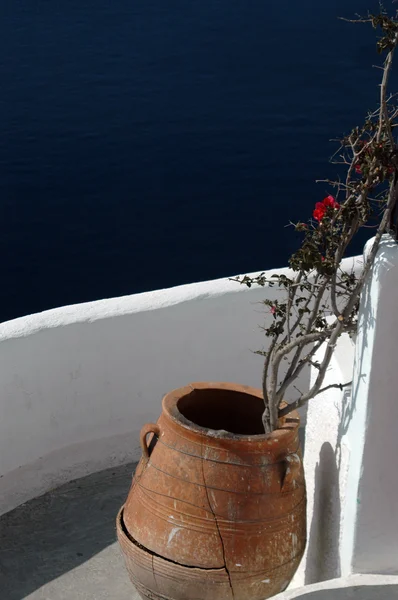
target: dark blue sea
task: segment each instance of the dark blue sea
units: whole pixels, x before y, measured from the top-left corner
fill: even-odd
[[[377,107],[379,71],[371,67],[377,63],[374,34],[369,26],[348,24],[337,19],[378,5],[372,0],[309,0],[277,2],[255,0],[1,0],[0,9],[0,251],[1,262],[0,321],[59,306],[243,273],[285,265],[298,240],[286,223],[309,217],[314,203],[324,197],[327,188],[314,180],[333,176],[336,169],[327,162],[335,147],[329,141],[359,123],[368,109]],[[352,251],[361,251],[362,241]]]

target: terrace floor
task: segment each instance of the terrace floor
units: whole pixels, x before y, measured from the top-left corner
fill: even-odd
[[[115,516],[126,498],[136,464],[106,470],[69,483],[27,503],[0,517],[0,600],[140,600],[127,575],[119,548],[116,541]],[[282,597],[286,600],[398,600],[398,577],[366,575],[356,576],[285,592]]]
[[[0,517],[0,600],[139,600],[138,596],[128,578],[116,540],[115,517],[128,492],[135,463],[101,472],[72,482],[31,501]]]
[[[0,600],[140,600],[128,578],[116,539],[115,519],[119,509],[127,497],[136,463],[109,469],[68,483],[40,497],[34,499],[0,517]]]

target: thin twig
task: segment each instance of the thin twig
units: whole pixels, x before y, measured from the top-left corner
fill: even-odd
[[[287,405],[287,406],[280,410],[279,414],[279,418],[283,417],[290,413],[292,410],[296,410],[304,405],[306,401],[302,402],[301,400],[302,396],[300,398]],[[352,381],[344,384],[331,384],[319,390],[317,394],[318,395],[323,393],[330,389],[335,388],[339,389],[342,391],[343,389],[352,385]]]

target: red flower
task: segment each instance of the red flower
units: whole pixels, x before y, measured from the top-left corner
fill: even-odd
[[[358,162],[355,166],[355,172],[360,175],[362,174],[362,172],[361,167],[359,163]]]
[[[270,310],[271,314],[275,315],[274,314],[276,313],[276,309],[275,306],[272,306]]]
[[[323,202],[317,202],[314,209],[313,214],[313,218],[320,222],[322,221],[328,208],[339,209],[340,205],[338,204],[333,196],[330,195],[324,198]]]
[[[321,256],[321,261],[324,262],[325,261],[325,257],[323,256]]]
[[[325,213],[319,209],[315,209],[313,212],[313,215],[314,219],[320,222],[321,222],[323,218]]]
[[[322,203],[321,202],[317,202],[314,209],[313,214],[314,219],[315,219],[320,222],[323,218],[325,214],[326,210],[326,206]]]
[[[323,205],[326,207],[330,207],[336,209],[340,208],[340,206],[336,201],[334,197],[330,195],[328,195],[323,201]]]

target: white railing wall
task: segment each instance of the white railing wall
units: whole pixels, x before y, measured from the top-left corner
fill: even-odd
[[[158,419],[163,393],[193,381],[204,380],[233,381],[258,386],[261,380],[261,359],[252,352],[263,347],[264,337],[259,327],[268,317],[261,302],[265,296],[277,298],[278,290],[248,289],[226,279],[126,297],[61,308],[0,324],[0,514],[66,481],[106,467],[139,458],[138,434],[143,423]]]
[[[387,235],[382,240],[374,266],[369,276],[361,298],[358,332],[355,345],[346,335],[339,339],[324,385],[352,382],[352,388],[342,391],[331,388],[310,403],[307,415],[304,464],[306,474],[308,501],[307,509],[308,539],[306,553],[293,582],[294,587],[310,584],[356,573],[398,574],[398,479],[395,472],[395,464],[398,453],[398,366],[398,244]],[[365,256],[372,243],[371,240],[365,250]],[[320,349],[318,360],[324,350]]]
[[[66,481],[106,467],[135,460],[139,457],[138,434],[143,423],[157,419],[163,393],[193,381],[230,381],[259,387],[261,381],[262,361],[253,351],[263,348],[267,341],[259,326],[269,323],[272,317],[261,302],[265,298],[281,298],[278,288],[247,288],[225,279],[120,298],[61,308],[0,324],[0,514]],[[307,371],[299,382],[300,390],[308,388],[309,375]],[[357,265],[356,259],[347,259],[346,268]]]
[[[398,451],[398,244],[388,236],[384,236],[373,268],[362,297],[355,355],[355,364],[352,396],[346,411],[349,417],[344,428],[343,441],[351,450],[348,473],[346,499],[343,518],[353,526],[343,528],[341,555],[343,572],[398,574],[398,478],[396,474],[395,463]]]
[[[157,420],[163,393],[193,381],[231,381],[258,386],[261,380],[261,358],[252,353],[267,343],[259,325],[268,325],[272,317],[261,300],[281,298],[278,288],[245,288],[226,279],[57,309],[0,324],[0,514],[62,483],[100,469],[139,459],[138,433],[144,422]],[[292,586],[308,584],[352,573],[398,573],[398,485],[394,467],[398,450],[397,354],[398,338],[398,245],[385,236],[361,301],[358,333],[355,346],[350,337],[341,337],[324,383],[344,383],[353,378],[352,391],[331,390],[311,402],[308,409],[304,456],[308,495],[308,547]],[[361,270],[361,258],[347,259],[345,269]],[[297,387],[308,389],[311,374],[307,371]]]
[[[350,461],[350,446],[344,436],[344,431],[350,417],[349,411],[351,390],[347,388],[342,391],[332,388],[313,399],[308,406],[305,434],[305,445],[304,462],[307,490],[307,545],[305,554],[291,586],[297,587],[334,579],[342,575],[341,544],[344,528],[353,526],[351,522],[344,521],[344,509],[347,493],[347,480]],[[352,381],[354,361],[355,345],[353,340],[345,333],[339,339],[323,383],[324,387],[335,384],[344,384]],[[325,349],[324,345],[314,357],[316,361],[321,362]],[[311,373],[312,384],[318,373],[314,368]]]

